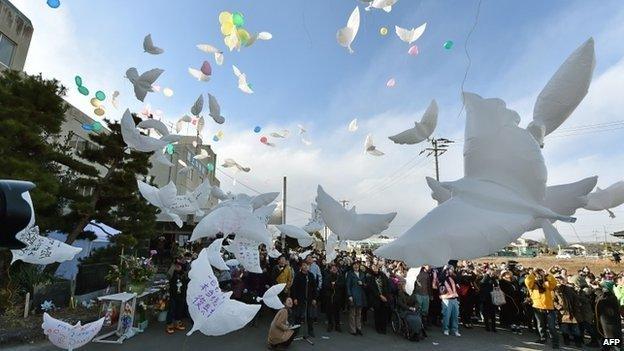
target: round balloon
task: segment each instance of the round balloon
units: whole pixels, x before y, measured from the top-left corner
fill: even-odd
[[[82,123],[82,128],[87,131],[89,131],[93,130],[93,128],[91,124],[88,124],[84,123],[83,125]]]
[[[102,125],[101,123],[96,121],[92,125],[92,130],[98,132],[102,129]]]
[[[221,33],[225,36],[231,35],[235,28],[232,22],[226,22],[221,25]]]
[[[256,133],[259,133],[261,131],[261,127],[260,126],[256,126],[254,129],[255,134]]]
[[[260,142],[264,144],[265,144],[269,141],[268,140],[266,136],[263,136],[260,138]]]
[[[174,153],[175,149],[173,144],[167,144],[166,149],[166,153],[170,155],[172,155]]]
[[[97,98],[93,98],[90,100],[90,104],[95,108],[99,108],[101,104],[101,103]]]
[[[242,28],[239,28],[237,31],[237,36],[240,42],[244,45],[245,45],[249,42],[250,38],[250,36],[249,32]]]
[[[94,112],[96,115],[101,117],[102,116],[105,114],[105,110],[100,107],[98,107],[98,108],[94,110]]]
[[[216,133],[216,134],[219,139],[222,139],[224,135],[224,132],[220,130]]]
[[[214,165],[212,163],[208,163],[206,166],[206,167],[210,173],[211,172],[214,171]]]
[[[218,136],[214,135],[216,136],[213,136],[213,141],[218,142],[219,140]]]
[[[103,101],[107,98],[106,97],[105,93],[101,91],[97,91],[95,94],[95,96],[99,101]]]
[[[82,86],[80,86],[79,85],[78,90],[82,95],[87,96],[89,95],[89,91],[86,87]]]
[[[204,75],[209,76],[212,74],[212,69],[210,64],[208,61],[204,61],[202,65],[200,70]]]
[[[386,86],[389,88],[393,88],[396,84],[396,82],[394,78],[392,78],[387,81]]]
[[[449,50],[454,46],[454,42],[450,40],[444,42],[443,47],[448,50]]]
[[[81,77],[79,76],[75,76],[75,82],[78,87],[82,86],[83,82]]]
[[[419,50],[417,46],[415,45],[414,45],[410,47],[408,51],[408,54],[412,56],[415,56],[419,54]]]
[[[232,21],[233,16],[232,13],[225,11],[224,11],[219,14],[219,21],[221,24],[229,22],[231,23]]]
[[[381,27],[380,29],[380,33],[382,36],[386,36],[388,33],[388,29],[385,27]]]
[[[244,19],[243,15],[239,12],[235,12],[232,16],[232,20],[233,24],[237,27],[242,27],[244,24]]]
[[[47,0],[47,2],[48,6],[55,9],[59,7],[60,5],[60,0]]]

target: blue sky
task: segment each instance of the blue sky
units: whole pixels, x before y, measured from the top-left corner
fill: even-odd
[[[367,13],[359,0],[162,1],[158,0],[102,1],[63,0],[59,10],[48,9],[44,0],[12,0],[33,22],[35,31],[26,70],[58,78],[70,89],[68,100],[90,113],[88,99],[77,94],[72,77],[79,73],[90,90],[121,91],[121,104],[137,111],[144,106],[133,98],[130,84],[123,77],[126,69],[134,65],[141,72],[155,67],[166,69],[157,84],[174,89],[173,98],[151,93],[146,100],[153,108],[163,110],[166,119],[172,122],[187,112],[199,94],[211,93],[218,98],[227,121],[223,127],[210,124],[206,140],[221,128],[226,138],[213,146],[221,159],[231,157],[253,168],[250,174],[237,175],[239,181],[261,191],[279,190],[281,175],[289,175],[292,206],[307,209],[319,182],[337,198],[355,199],[359,210],[400,212],[389,234],[399,235],[433,206],[423,176],[433,174],[429,159],[413,159],[421,148],[394,145],[385,137],[410,127],[434,97],[441,107],[436,135],[462,139],[464,116],[457,116],[462,106],[459,93],[467,65],[464,43],[475,19],[478,1],[399,0],[390,14],[376,9]],[[592,35],[596,40],[597,65],[590,94],[562,128],[623,120],[624,103],[615,91],[624,87],[624,6],[621,1],[482,1],[480,16],[468,47],[472,62],[464,88],[488,97],[500,97],[523,116],[523,125],[530,121],[534,99],[556,69],[577,46]],[[544,152],[549,168],[551,184],[574,181],[594,174],[601,176],[599,185],[606,186],[622,178],[620,165],[624,164],[624,149],[621,140],[624,130],[593,133],[578,133],[553,139]],[[243,12],[248,31],[271,31],[273,39],[236,52],[225,52],[225,65],[216,67],[213,59],[195,48],[195,44],[208,43],[226,50],[219,30],[218,15],[223,10]],[[623,230],[624,220],[584,211],[576,228],[577,233],[589,236],[597,229]],[[354,55],[338,45],[335,38],[337,29],[343,27],[354,7],[360,5],[362,24],[353,45]],[[426,21],[428,30],[416,43],[421,54],[413,58],[407,54],[408,46],[394,35],[394,26],[417,27]],[[266,132],[286,128],[294,135],[271,149],[259,143],[252,129],[259,124]],[[461,144],[442,160],[442,179],[450,180],[462,176]],[[199,67],[204,59],[213,64],[213,77],[209,83],[196,82],[187,74],[187,67]],[[256,92],[249,96],[239,91],[230,65],[234,64],[246,73]],[[370,132],[386,155],[376,160],[361,153],[365,135]],[[165,53],[156,57],[142,52],[142,39],[148,32]],[[296,136],[296,124],[304,124],[314,144],[305,147]],[[349,120],[358,117],[361,129],[353,135],[345,131]],[[302,225],[307,214],[294,210],[289,221]],[[239,191],[247,190],[223,177],[224,188]],[[109,107],[107,117],[117,119],[121,112]],[[384,85],[389,78],[396,78],[396,87],[390,90]],[[441,48],[445,40],[455,41],[452,51]],[[575,237],[571,228],[560,228],[566,237]],[[384,37],[379,34],[379,27],[386,26],[390,33]]]

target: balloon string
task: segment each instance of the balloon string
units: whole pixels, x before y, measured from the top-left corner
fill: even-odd
[[[464,85],[466,81],[471,65],[472,61],[468,49],[468,43],[474,30],[475,30],[479,20],[481,4],[483,0],[479,0],[475,17],[473,25],[468,34],[465,41],[464,48],[468,63],[465,72],[461,85],[460,93],[462,101],[462,106],[457,116],[458,119],[463,112],[465,107],[464,92]]]
[[[306,22],[305,12],[306,6],[306,0],[303,0],[303,5],[301,14],[302,16],[302,22],[310,47],[313,47],[311,36],[308,29]]]

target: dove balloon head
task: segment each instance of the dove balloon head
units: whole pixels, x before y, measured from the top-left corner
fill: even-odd
[[[30,182],[11,180],[0,180],[0,248],[17,249],[25,248],[25,244],[16,239],[16,234],[25,229],[31,224],[34,224],[34,210],[32,205],[32,201],[28,192],[36,186]]]

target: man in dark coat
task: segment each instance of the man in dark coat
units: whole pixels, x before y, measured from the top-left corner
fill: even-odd
[[[367,285],[369,290],[370,303],[374,310],[374,319],[376,331],[381,334],[386,334],[390,310],[389,303],[390,297],[389,280],[383,273],[379,271],[379,266],[374,264],[371,268],[371,273],[368,277]]]
[[[366,285],[366,274],[360,271],[360,264],[358,261],[354,261],[352,265],[352,269],[346,273],[346,291],[349,302],[349,324],[351,335],[362,335],[362,308],[367,306],[366,294],[364,289]]]
[[[328,272],[323,280],[323,285],[322,292],[325,299],[325,306],[328,322],[327,332],[330,332],[335,329],[336,331],[341,332],[340,321],[340,311],[344,303],[345,283],[344,275],[339,273],[338,268],[335,264],[331,264]]]
[[[304,322],[307,324],[308,336],[315,337],[312,320],[311,310],[316,306],[317,300],[317,291],[316,280],[313,274],[309,272],[309,266],[304,261],[301,264],[300,271],[295,276],[292,287],[291,294],[293,299],[293,303],[296,309],[296,313],[299,323]]]
[[[185,316],[186,312],[185,307],[186,288],[188,283],[188,278],[180,263],[175,263],[173,272],[169,281],[169,307],[167,315],[167,325],[166,332],[169,334],[173,334],[177,330],[181,331],[186,329],[182,320]]]
[[[596,307],[595,307],[597,318],[597,325],[598,333],[605,339],[617,339],[622,340],[622,327],[621,318],[619,312],[619,304],[617,298],[609,289],[605,288],[597,291]],[[611,348],[603,346],[603,350],[608,350]]]

